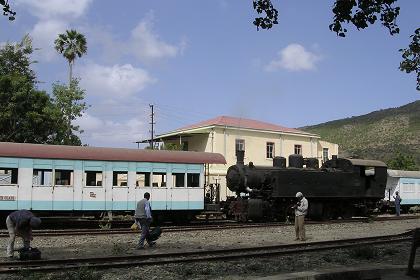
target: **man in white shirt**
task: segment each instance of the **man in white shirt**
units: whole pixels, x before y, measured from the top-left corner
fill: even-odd
[[[293,207],[295,210],[295,227],[296,239],[294,240],[298,240],[305,241],[306,239],[305,229],[304,224],[304,220],[307,213],[308,207],[308,202],[301,192],[296,192],[296,197],[298,200],[297,204]]]
[[[152,219],[150,204],[149,200],[150,198],[150,193],[147,192],[144,194],[144,198],[137,203],[137,206],[135,212],[135,216],[134,214],[136,224],[141,228],[141,234],[137,249],[144,249],[144,240],[146,240],[149,246],[150,247],[154,246],[155,242],[151,241],[150,242],[148,238],[149,234],[149,230]]]

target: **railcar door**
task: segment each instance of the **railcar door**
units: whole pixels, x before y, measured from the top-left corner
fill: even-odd
[[[172,170],[172,184],[170,194],[168,192],[168,198],[170,203],[168,208],[172,210],[188,210],[188,200],[187,177],[187,169],[186,165],[180,164],[176,164],[178,165],[173,165]]]
[[[32,204],[31,206],[32,210],[53,210],[53,175],[52,160],[48,160],[34,159],[33,162],[32,188]]]
[[[18,169],[17,163],[7,162],[0,158],[0,210],[16,210],[18,206]]]
[[[187,174],[187,178],[188,198],[188,209],[191,210],[203,210],[204,208],[204,189],[202,184],[204,184],[202,177],[201,179],[201,174],[199,171],[195,170],[189,170]]]
[[[88,210],[97,211],[106,210],[106,200],[105,196],[106,192],[106,188],[105,188],[107,180],[104,170],[105,165],[101,162],[84,162],[84,169],[82,199],[82,210]]]
[[[74,209],[74,167],[72,162],[60,161],[56,161],[54,167],[54,174],[53,197],[53,210],[57,211],[62,210],[70,211]]]
[[[117,210],[128,210],[128,175],[127,168],[118,168],[118,170],[114,170],[112,176],[112,210],[116,211]]]
[[[131,210],[135,210],[138,201],[139,201],[144,198],[144,193],[147,192],[152,193],[151,182],[151,178],[152,164],[150,163],[136,163],[135,185],[134,194],[134,199],[130,193],[130,202],[129,209]]]
[[[151,202],[151,206],[153,210],[167,210],[167,181],[168,177],[166,164],[160,163],[154,163],[151,178],[152,176],[152,185]]]

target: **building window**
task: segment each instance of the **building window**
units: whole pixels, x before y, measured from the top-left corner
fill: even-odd
[[[328,148],[323,148],[323,161],[325,162],[329,159]]]
[[[273,158],[274,156],[274,145],[276,145],[272,142],[267,142],[266,147],[266,158]]]
[[[85,178],[86,186],[102,186],[103,176],[102,171],[85,171]]]
[[[245,151],[245,140],[241,139],[236,139],[235,142],[235,152],[240,151]]]
[[[17,184],[18,173],[18,169],[16,168],[4,168],[0,167],[0,185],[6,185]]]
[[[127,186],[128,177],[128,173],[125,171],[114,171],[113,174],[113,186],[119,187],[123,186]]]
[[[150,172],[137,172],[136,175],[136,186],[139,187],[150,187]]]
[[[302,145],[294,145],[294,154],[300,154],[301,156],[302,152]]]
[[[188,141],[183,141],[182,143],[182,147],[181,147],[183,151],[188,151]]]

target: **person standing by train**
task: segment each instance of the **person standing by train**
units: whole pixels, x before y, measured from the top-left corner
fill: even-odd
[[[154,246],[155,242],[149,240],[148,238],[150,225],[152,221],[151,209],[149,200],[150,198],[150,193],[146,192],[145,191],[144,198],[137,203],[137,206],[135,212],[135,221],[141,230],[141,232],[140,239],[138,244],[137,249],[144,249],[144,241],[146,240],[149,246],[150,247]]]
[[[398,191],[396,191],[395,196],[393,196],[395,204],[396,212],[396,216],[400,216],[400,205],[402,200],[400,196]]]
[[[295,210],[295,226],[296,240],[306,241],[306,236],[304,222],[305,217],[307,213],[308,207],[308,202],[301,192],[297,192],[296,195],[296,199],[297,197],[298,201],[293,207]]]
[[[7,247],[7,256],[12,259],[14,252],[14,245],[16,236],[21,236],[25,250],[30,248],[30,243],[33,239],[32,234],[32,228],[38,228],[41,223],[41,218],[35,217],[33,213],[27,210],[19,210],[13,212],[7,216],[6,220],[6,224],[8,231],[9,235],[9,239]]]

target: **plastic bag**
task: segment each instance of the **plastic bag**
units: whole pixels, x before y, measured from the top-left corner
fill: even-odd
[[[134,224],[130,227],[131,229],[131,230],[135,231],[139,229],[139,227],[137,223],[132,223]]]

